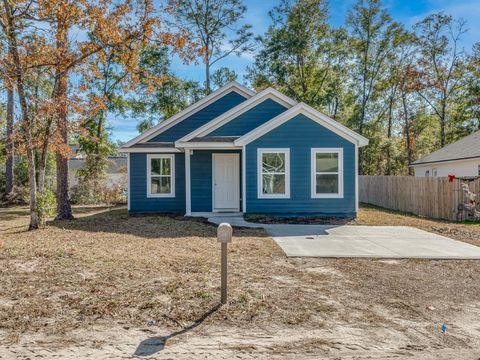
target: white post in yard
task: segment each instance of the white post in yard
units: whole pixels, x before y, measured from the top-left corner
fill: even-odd
[[[226,223],[221,223],[217,229],[217,241],[221,243],[221,304],[226,304],[227,300],[227,244],[232,241],[233,230],[230,224]]]

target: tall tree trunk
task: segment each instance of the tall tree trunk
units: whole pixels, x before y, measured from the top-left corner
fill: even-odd
[[[408,164],[410,165],[413,161],[413,152],[411,140],[410,125],[410,123],[406,98],[406,94],[402,92],[402,102],[404,111],[405,125],[406,147],[407,145],[407,156]],[[408,166],[408,171],[409,175],[414,175],[412,166]]]
[[[13,10],[8,0],[3,0],[4,7],[7,23],[7,34],[9,46],[9,51],[12,57],[13,62],[14,72],[21,111],[22,126],[26,141],[29,181],[30,203],[30,221],[29,230],[39,229],[39,219],[37,210],[36,185],[36,175],[33,143],[32,134],[32,124],[25,95],[23,71],[18,50],[17,38],[16,37]]]
[[[6,138],[6,191],[5,189],[6,194],[10,194],[13,190],[14,182],[14,143],[13,136],[14,114],[14,93],[13,86],[11,85],[7,87],[7,106],[6,123],[7,121]]]
[[[73,219],[69,195],[68,166],[68,130],[67,126],[68,106],[67,102],[68,80],[68,71],[61,64],[57,66],[56,79],[56,85],[55,102],[57,103],[58,109],[56,115],[57,127],[64,150],[56,153],[57,189],[56,188],[57,205],[57,213],[56,220],[62,220]],[[56,36],[57,46],[61,53],[67,52],[68,42],[68,34],[67,27],[63,21],[59,20],[57,26],[57,32]],[[65,58],[61,54],[60,59]]]
[[[208,57],[206,59],[205,67],[206,85],[206,93],[208,96],[211,92],[210,81],[210,65]]]

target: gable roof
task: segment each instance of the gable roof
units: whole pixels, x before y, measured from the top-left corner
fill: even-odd
[[[187,135],[176,141],[176,146],[182,146],[182,143],[190,141],[193,139],[205,136],[229,122],[266,100],[271,99],[279,103],[287,108],[294,106],[297,102],[287,96],[272,88],[267,88],[254,96],[207,123]]]
[[[234,81],[224,86],[213,92],[204,98],[186,108],[175,115],[165,120],[126,143],[122,148],[123,149],[128,148],[137,143],[147,141],[177,124],[209,105],[230,92],[234,91],[247,98],[248,99],[255,95],[255,92],[240,84]]]
[[[423,164],[465,159],[480,158],[480,130],[473,133],[432,153],[412,163],[411,166],[419,165]]]
[[[270,120],[234,141],[234,145],[239,146],[244,146],[293,118],[298,115],[302,114],[349,141],[361,147],[368,144],[368,139],[358,134],[347,127],[334,120],[304,103],[299,103],[285,112]]]

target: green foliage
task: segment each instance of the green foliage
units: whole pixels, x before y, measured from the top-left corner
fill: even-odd
[[[118,204],[126,202],[126,175],[123,180],[118,184],[110,185],[108,184],[107,179],[96,179],[90,178],[86,180],[81,179],[78,184],[71,189],[71,201],[75,204],[89,205],[108,204]]]
[[[340,69],[333,69],[336,61],[342,54],[343,49],[339,46],[338,39],[345,35],[342,30],[334,31],[327,23],[328,15],[327,2],[323,0],[301,0],[297,1],[283,0],[269,14],[272,20],[272,24],[265,35],[257,39],[261,48],[255,59],[254,67],[250,68],[248,76],[255,88],[262,88],[273,86],[296,100],[306,102],[322,110],[326,110],[334,100],[331,93],[327,94],[328,88],[336,90],[333,77],[334,71]]]
[[[152,87],[150,82],[147,77],[142,77],[139,85],[134,95],[129,98],[125,109],[128,109],[133,117],[140,118],[137,128],[139,132],[145,131],[162,120],[170,117],[200,99],[204,94],[203,90],[197,82],[181,80],[172,74],[170,70],[170,61],[168,48],[164,47],[160,47],[153,44],[144,48],[141,54],[140,65],[141,70],[140,73],[165,79],[160,83]]]
[[[236,81],[237,79],[237,75],[234,70],[229,70],[231,69],[225,67],[221,67],[214,71],[214,72],[210,77],[212,83],[214,88],[219,88],[229,83],[229,82]]]
[[[188,30],[191,40],[197,44],[197,53],[202,59],[205,66],[205,90],[207,94],[211,92],[210,79],[210,69],[214,64],[232,54],[240,55],[253,49],[251,42],[253,35],[251,31],[251,25],[247,24],[239,25],[246,11],[246,7],[241,0],[201,0],[197,1],[187,0],[170,0],[168,9],[175,19],[176,25],[181,28]]]
[[[42,192],[37,192],[37,209],[40,225],[44,226],[47,218],[55,216],[57,206],[56,199],[56,195],[51,189],[47,188]]]

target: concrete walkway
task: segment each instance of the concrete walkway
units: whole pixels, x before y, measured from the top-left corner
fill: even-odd
[[[234,226],[258,228],[264,228],[282,249],[288,257],[331,257],[338,258],[347,257],[390,258],[458,259],[480,259],[480,247],[475,246],[415,228],[403,226],[386,226],[310,225],[272,224],[262,224],[246,222],[242,217],[213,217],[208,220],[216,224],[227,222]]]

